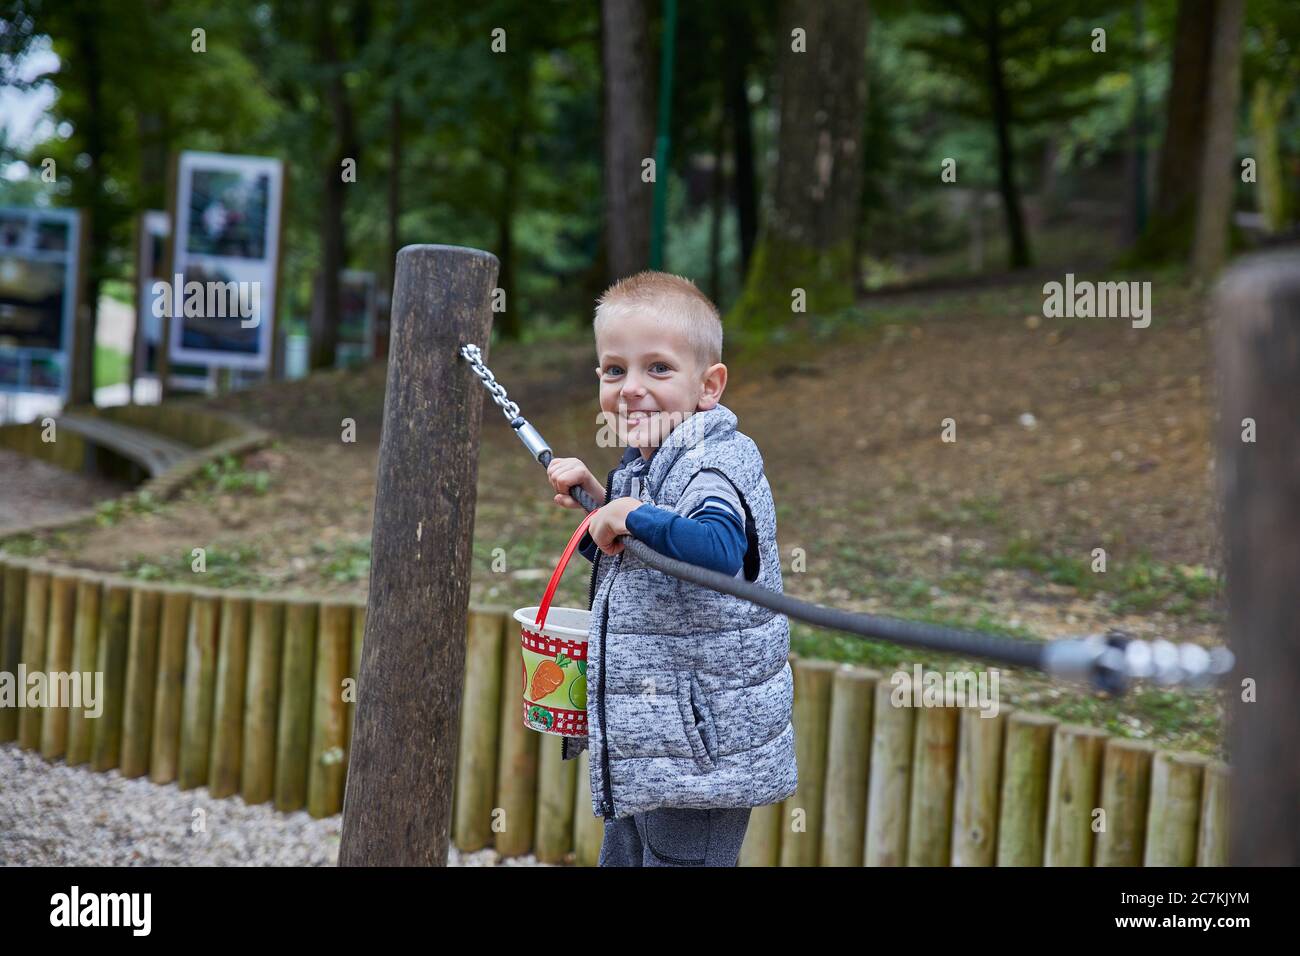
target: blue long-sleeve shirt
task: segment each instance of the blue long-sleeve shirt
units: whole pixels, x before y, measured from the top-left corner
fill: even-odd
[[[740,575],[747,547],[744,523],[739,511],[739,501],[725,484],[720,484],[720,496],[709,496],[687,517],[657,506],[644,504],[628,513],[626,522],[629,533],[661,554],[732,576]],[[587,533],[580,543],[580,551],[590,561],[594,561],[598,548]]]

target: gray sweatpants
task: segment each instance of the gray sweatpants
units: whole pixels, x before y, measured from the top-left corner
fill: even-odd
[[[651,811],[605,822],[603,839],[598,865],[604,867],[658,866],[697,866],[730,867],[736,866],[752,808],[714,809],[659,808]]]

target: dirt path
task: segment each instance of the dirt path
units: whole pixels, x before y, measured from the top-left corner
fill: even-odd
[[[18,527],[72,513],[105,500],[115,498],[127,491],[129,486],[101,478],[71,473],[59,467],[4,449],[0,450],[0,534]]]

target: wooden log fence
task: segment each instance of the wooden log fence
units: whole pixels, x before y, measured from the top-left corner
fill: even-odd
[[[911,707],[911,676],[794,657],[800,788],[788,801],[753,809],[740,865],[911,866],[1220,866],[1228,864],[1229,768],[1195,754],[1162,752],[1145,743],[1007,707],[983,716],[976,707]],[[47,695],[30,706],[0,707],[0,742],[39,752],[46,759],[178,786],[324,818],[342,812],[365,611],[362,603],[155,585],[0,555],[0,660],[9,674],[43,672],[47,689],[80,687],[88,696],[72,707]],[[519,632],[507,609],[475,606],[469,612],[453,810],[453,844],[464,853],[491,847],[504,856],[535,855],[541,862],[596,865],[604,823],[591,813],[587,754],[561,762],[559,740],[527,729],[519,718]]]

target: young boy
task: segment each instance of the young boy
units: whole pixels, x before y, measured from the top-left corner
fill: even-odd
[[[590,779],[594,813],[605,819],[601,866],[735,866],[752,807],[779,802],[797,790],[792,712],[793,690],[787,617],[747,601],[665,575],[626,552],[618,537],[628,533],[661,553],[782,592],[774,506],[757,445],[736,429],[737,417],[719,402],[727,382],[727,367],[721,363],[722,328],[717,308],[688,280],[663,273],[644,272],[614,284],[599,299],[594,320],[601,414],[628,447],[603,487],[579,458],[553,459],[547,469],[559,506],[582,508],[567,492],[578,485],[602,505],[579,545],[593,565],[590,593],[588,737],[563,740],[563,759],[572,759],[590,744]]]

